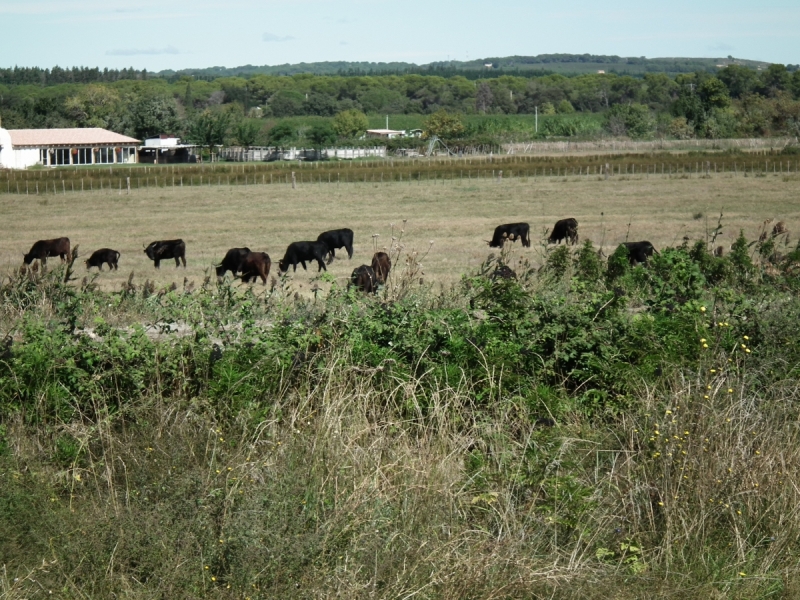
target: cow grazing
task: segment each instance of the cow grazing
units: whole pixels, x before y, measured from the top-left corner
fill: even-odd
[[[160,261],[167,259],[174,258],[176,264],[176,268],[180,266],[181,260],[185,269],[186,265],[185,252],[185,244],[183,240],[179,239],[172,240],[156,241],[147,246],[144,251],[148,258],[154,261],[155,268],[160,268]]]
[[[385,284],[391,269],[391,260],[388,254],[384,252],[376,252],[372,258],[371,267],[374,273],[377,282],[381,284]]]
[[[354,287],[365,293],[373,293],[378,291],[378,283],[376,274],[372,267],[368,265],[361,265],[352,272],[349,286]]]
[[[345,248],[348,254],[348,258],[351,259],[353,254],[353,239],[354,235],[352,230],[347,228],[332,230],[324,232],[318,236],[317,241],[325,244],[329,251],[329,257],[327,261],[328,264],[332,263],[335,258],[335,249],[341,248]]]
[[[724,248],[721,244],[714,249],[713,254],[714,256],[719,258],[723,257],[724,253]]]
[[[103,248],[93,252],[89,258],[85,260],[85,264],[88,271],[91,267],[96,267],[101,271],[104,263],[109,265],[109,270],[117,270],[120,253],[115,250],[107,248]]]
[[[637,264],[645,264],[652,255],[657,252],[653,246],[649,241],[641,241],[639,242],[625,242],[620,246],[625,246],[628,250],[630,264],[634,266]]]
[[[776,237],[780,235],[788,233],[788,230],[784,221],[780,221],[776,223],[772,230],[772,237]]]
[[[59,256],[64,263],[70,255],[70,243],[69,238],[64,237],[47,240],[40,240],[34,243],[29,253],[23,255],[24,264],[30,265],[34,260],[39,259],[42,265],[45,265],[48,257],[52,257]]]
[[[517,276],[514,270],[512,270],[509,266],[505,265],[498,265],[490,277],[491,280],[495,281],[499,279],[506,280],[516,280]]]
[[[316,260],[318,265],[318,271],[327,270],[324,262],[324,258],[329,252],[328,246],[321,242],[313,241],[292,242],[287,248],[284,256],[279,262],[279,271],[283,273],[288,271],[290,264],[295,272],[298,263],[306,270],[306,261]]]
[[[552,231],[548,239],[549,244],[559,243],[563,240],[567,243],[574,245],[578,243],[578,221],[574,218],[567,218],[556,221]]]
[[[241,265],[242,279],[245,283],[249,283],[251,279],[254,280],[259,277],[262,279],[262,283],[266,285],[267,279],[271,266],[271,260],[267,253],[263,252],[249,252],[243,260]]]
[[[529,223],[512,223],[497,226],[495,230],[491,241],[487,242],[490,247],[497,248],[502,248],[506,240],[515,241],[519,238],[522,242],[523,247],[530,247],[529,228]]]
[[[225,256],[220,264],[215,266],[217,278],[222,278],[225,274],[228,270],[235,276],[242,271],[243,262],[246,256],[251,252],[249,248],[245,247],[240,248],[232,248],[228,250]]]

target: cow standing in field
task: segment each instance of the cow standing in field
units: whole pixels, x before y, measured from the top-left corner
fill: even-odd
[[[160,268],[160,261],[165,259],[174,258],[176,264],[176,268],[179,267],[182,261],[184,268],[186,267],[185,250],[185,242],[181,239],[173,240],[155,241],[146,247],[144,251],[148,258],[154,261],[155,268]]]
[[[347,227],[342,229],[332,230],[324,232],[318,236],[317,241],[325,244],[328,249],[329,253],[327,264],[331,264],[335,258],[335,249],[341,248],[345,248],[348,254],[348,258],[351,259],[353,254],[353,242],[354,234],[352,230]]]
[[[242,274],[241,278],[243,282],[247,283],[260,277],[265,286],[271,267],[271,260],[267,253],[263,252],[249,252],[244,258],[241,265],[241,270]]]
[[[228,250],[220,265],[215,266],[217,277],[221,279],[227,271],[230,271],[234,277],[241,272],[244,259],[251,252],[249,248],[245,247],[240,248],[232,248]]]
[[[306,270],[306,261],[316,260],[318,265],[318,271],[327,270],[324,262],[324,258],[329,252],[328,246],[321,242],[313,241],[292,242],[287,248],[284,256],[279,262],[278,266],[281,273],[287,272],[291,264],[295,273],[298,262]]]
[[[70,254],[70,240],[66,237],[62,237],[48,240],[40,240],[34,243],[29,253],[23,255],[24,264],[29,265],[35,260],[39,259],[42,265],[45,265],[48,257],[52,257],[59,256],[64,263]]]
[[[506,240],[515,241],[520,238],[523,247],[530,247],[529,228],[529,223],[515,223],[500,225],[495,228],[492,240],[488,242],[489,246],[495,248],[502,248]]]
[[[657,252],[653,246],[649,241],[640,241],[638,242],[625,242],[620,246],[625,246],[628,250],[628,256],[631,266],[635,266],[637,264],[646,264],[648,260],[653,254]]]
[[[118,262],[120,255],[118,251],[108,248],[104,248],[94,251],[89,258],[85,260],[85,264],[88,271],[92,267],[96,267],[101,271],[104,263],[109,265],[109,270],[118,270]]]
[[[567,218],[556,221],[552,231],[548,239],[549,244],[559,243],[563,240],[567,243],[574,245],[578,243],[578,221],[574,218]]]
[[[373,293],[378,291],[378,283],[375,272],[371,266],[367,265],[361,265],[352,272],[349,285],[356,288],[365,293]]]
[[[371,267],[374,273],[377,282],[381,284],[385,284],[391,269],[391,260],[388,254],[384,252],[376,252],[372,258]]]

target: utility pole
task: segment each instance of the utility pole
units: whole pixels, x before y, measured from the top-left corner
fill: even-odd
[[[538,106],[535,106],[535,133],[538,134]]]

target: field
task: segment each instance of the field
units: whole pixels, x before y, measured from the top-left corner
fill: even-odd
[[[133,270],[137,279],[150,278],[159,286],[182,283],[184,277],[199,284],[230,247],[243,246],[268,252],[275,264],[291,241],[314,239],[323,230],[348,226],[355,231],[355,253],[352,261],[337,259],[328,270],[343,283],[357,264],[368,263],[373,252],[373,233],[378,249],[391,246],[392,227],[406,249],[428,254],[423,263],[426,281],[447,286],[474,269],[491,253],[484,241],[489,239],[496,224],[521,221],[530,222],[533,241],[531,249],[514,248],[535,263],[542,261],[542,241],[555,220],[569,216],[579,219],[581,240],[589,239],[609,255],[621,241],[649,240],[658,248],[680,244],[684,236],[698,240],[715,227],[720,213],[724,213],[720,245],[729,246],[742,228],[750,239],[756,238],[765,219],[784,220],[792,232],[800,225],[797,176],[733,177],[728,174],[705,178],[648,176],[613,177],[606,181],[595,177],[537,177],[496,180],[451,180],[393,183],[303,184],[293,191],[288,184],[132,190],[130,195],[116,191],[29,196],[11,194],[0,197],[0,270],[7,272],[21,265],[21,256],[35,240],[65,235],[80,246],[81,257],[100,247],[111,247],[122,252],[119,272],[102,274],[98,281],[103,289],[117,290]],[[167,260],[157,272],[141,250],[150,240],[179,238],[186,240],[188,269],[177,269]],[[316,275],[316,266],[294,276],[299,287],[307,286]]]
[[[349,183],[197,186],[79,192],[0,195],[0,598],[268,600],[273,598],[554,599],[744,600],[800,597],[800,255],[797,175],[645,175],[521,177],[364,182],[368,168],[360,165]],[[276,288],[205,279],[226,248],[246,244],[278,258],[286,244],[343,225],[356,232],[355,259],[334,261],[329,271],[340,283],[378,248],[398,237],[391,286],[377,297],[335,287],[312,269],[279,281]],[[105,245],[122,251],[121,270],[92,280],[64,282],[68,267],[21,272],[18,267],[32,240],[67,234],[85,253]],[[187,240],[189,268],[154,270],[141,251],[143,242],[178,236]],[[535,243],[492,257],[485,243],[498,222],[529,221]],[[546,228],[565,215],[578,218],[582,238],[595,244],[553,248],[542,242]],[[617,244],[626,239],[651,241],[661,250],[643,266],[632,266]],[[765,219],[785,220],[790,234],[757,240]],[[721,211],[723,258],[711,255],[707,232],[715,229]],[[29,173],[43,188],[65,172]],[[510,262],[518,278],[493,277],[503,260]],[[405,266],[421,260],[425,275]]]

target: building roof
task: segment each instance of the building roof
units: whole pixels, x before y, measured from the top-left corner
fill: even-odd
[[[66,128],[62,129],[30,129],[8,130],[13,147],[32,146],[36,147],[45,146],[85,146],[119,144],[123,145],[138,144],[139,140],[100,128]]]

